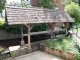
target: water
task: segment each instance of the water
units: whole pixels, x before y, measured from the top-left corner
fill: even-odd
[[[3,40],[0,41],[0,46],[7,48],[11,46],[13,46],[20,45],[21,39],[22,38],[17,38],[19,39],[15,39]],[[43,40],[49,39],[51,37],[42,37],[40,38],[33,38],[31,39],[31,43],[34,42],[40,41]],[[28,42],[28,39],[26,38],[24,38],[25,44],[29,43]]]

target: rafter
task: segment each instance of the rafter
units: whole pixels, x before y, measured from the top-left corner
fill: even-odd
[[[50,28],[52,28],[50,23],[46,23],[48,24]]]
[[[28,24],[26,24],[24,25],[28,27]]]
[[[32,28],[33,28],[35,24],[36,23],[32,24],[32,27],[31,25],[30,32]]]

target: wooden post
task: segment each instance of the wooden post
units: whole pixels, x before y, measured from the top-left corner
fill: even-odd
[[[53,38],[55,38],[55,30],[53,33]],[[54,26],[53,29],[54,31]]]
[[[53,38],[55,38],[55,30],[53,33]],[[54,31],[54,27],[56,23],[53,23],[53,29]]]
[[[67,34],[68,22],[64,22],[65,28],[66,26],[65,36],[67,36]]]
[[[28,24],[28,48],[30,49],[31,48],[30,43],[30,24]]]
[[[21,24],[21,45],[24,45],[23,34],[23,24]]]
[[[51,41],[53,38],[53,27],[54,29],[53,23],[51,23]]]

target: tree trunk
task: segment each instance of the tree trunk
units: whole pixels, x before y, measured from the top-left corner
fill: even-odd
[[[2,10],[1,12],[1,18],[2,16]]]
[[[80,0],[78,0],[78,3],[80,7]]]

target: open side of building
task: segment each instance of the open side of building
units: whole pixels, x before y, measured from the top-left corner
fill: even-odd
[[[69,14],[64,11],[55,10],[51,9],[44,8],[34,7],[19,6],[13,5],[5,4],[5,21],[8,22],[9,25],[17,24],[21,24],[21,39],[22,37],[21,41],[21,45],[25,45],[24,44],[23,36],[28,36],[28,47],[31,48],[30,43],[30,35],[34,35],[39,34],[48,33],[49,31],[34,32],[30,32],[32,28],[33,28],[36,23],[46,23],[50,26],[51,30],[50,29],[51,35],[51,39],[55,38],[54,37],[54,34],[53,34],[55,23],[60,22],[64,23],[64,24],[66,28],[66,36],[67,34],[67,27],[69,22],[74,22],[74,20],[68,15]],[[25,24],[28,28],[28,34],[23,34],[23,24]],[[29,25],[32,24],[32,26]]]

